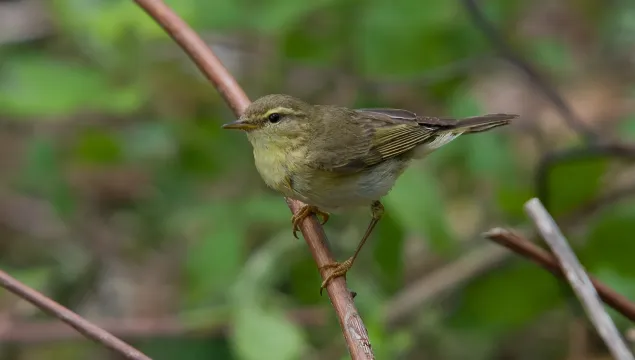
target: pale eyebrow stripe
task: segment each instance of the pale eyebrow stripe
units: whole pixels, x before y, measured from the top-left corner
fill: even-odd
[[[263,117],[267,118],[270,114],[274,113],[278,113],[290,115],[300,115],[303,113],[284,107],[277,107],[266,112]]]

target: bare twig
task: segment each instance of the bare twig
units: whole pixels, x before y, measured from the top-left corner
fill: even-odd
[[[608,347],[612,355],[618,360],[631,360],[635,359],[627,347],[615,325],[601,303],[597,293],[589,277],[558,227],[555,221],[536,197],[525,203],[525,210],[546,242],[550,247],[558,260],[565,275],[575,293],[585,309],[587,314]]]
[[[249,104],[249,100],[234,78],[229,73],[202,39],[161,0],[134,0],[137,4],[145,10],[182,48],[217,89],[238,117]],[[326,289],[339,320],[352,359],[374,359],[366,329],[356,309],[351,295],[347,289],[346,282],[342,276],[330,282]],[[313,215],[302,223],[301,230],[304,237],[319,268],[333,262],[333,258],[326,244],[326,235]],[[297,200],[286,199],[291,211],[295,213],[303,204]],[[322,279],[328,274],[322,273]]]
[[[504,250],[498,246],[492,247],[492,244],[484,244],[483,246],[471,250],[450,263],[422,277],[395,295],[384,308],[384,320],[390,326],[405,318],[442,294],[450,291],[461,284],[469,281],[483,271],[506,260],[511,253]],[[575,226],[583,222],[597,211],[616,202],[624,199],[635,194],[635,186],[628,186],[610,192],[587,203],[558,219],[563,228]],[[496,242],[522,255],[532,258],[534,250],[544,251],[528,241],[524,241],[515,235],[508,234],[513,237],[509,240],[490,238]],[[525,242],[529,246],[526,253],[522,246],[512,246],[518,242],[524,246]],[[620,296],[625,307],[629,307],[629,301]],[[635,306],[631,306],[631,314],[635,314]],[[554,260],[555,269],[559,268]]]
[[[560,277],[564,276],[558,262],[553,255],[528,240],[513,232],[500,228],[495,228],[484,234],[485,237],[511,250],[516,253],[525,257],[541,266],[555,275]],[[598,280],[591,278],[593,284],[600,297],[605,303],[630,320],[635,322],[635,304],[620,294],[616,292]]]
[[[0,270],[0,286],[15,294],[21,298],[31,303],[40,309],[58,318],[74,328],[85,336],[95,341],[116,352],[127,359],[138,360],[150,360],[150,358],[106,331],[95,325],[49,298],[33,289],[32,289],[13,278],[4,272]]]

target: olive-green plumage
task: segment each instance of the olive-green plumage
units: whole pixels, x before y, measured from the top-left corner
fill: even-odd
[[[482,131],[506,124],[516,115],[497,114],[481,116],[458,121],[433,117],[422,117],[406,110],[388,109],[361,109],[357,110],[327,105],[311,105],[287,95],[269,95],[252,102],[238,122],[254,127],[247,130],[247,135],[254,148],[254,155],[257,168],[267,185],[289,197],[294,198],[327,211],[335,211],[343,207],[366,205],[386,195],[411,159],[422,157],[454,139],[461,134]],[[279,119],[272,123],[268,118],[272,114],[279,114]]]
[[[332,212],[347,207],[373,204],[373,209],[378,209],[380,199],[387,194],[412,159],[420,158],[453,140],[460,135],[484,131],[507,124],[518,115],[492,114],[459,120],[420,116],[406,110],[392,109],[355,109],[326,105],[312,105],[290,96],[276,94],[262,97],[249,106],[239,120],[223,127],[245,130],[254,150],[254,156],[257,169],[267,185],[287,196],[301,201],[322,211]]]

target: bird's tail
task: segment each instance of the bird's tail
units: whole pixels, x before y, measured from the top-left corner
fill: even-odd
[[[486,115],[464,118],[456,122],[452,128],[452,132],[457,132],[465,134],[487,131],[497,127],[509,124],[511,120],[517,118],[519,115],[509,114],[488,114]]]

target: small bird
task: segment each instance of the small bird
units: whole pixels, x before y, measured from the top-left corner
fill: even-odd
[[[388,193],[412,159],[421,158],[463,134],[482,132],[507,124],[519,115],[505,114],[492,114],[467,118],[459,120],[444,118],[421,116],[406,110],[385,108],[367,109],[356,109],[327,105],[313,105],[288,95],[273,94],[262,97],[251,103],[238,120],[224,125],[224,129],[237,129],[245,131],[253,149],[256,168],[267,185],[287,197],[301,201],[307,204],[292,216],[293,233],[296,238],[299,227],[305,218],[314,214],[321,216],[323,225],[329,220],[329,214],[345,208],[370,205],[372,219],[352,256],[345,261],[325,265],[321,270],[332,270],[321,285],[320,292],[336,277],[344,276],[352,266],[361,249],[385,211],[380,199]]]

